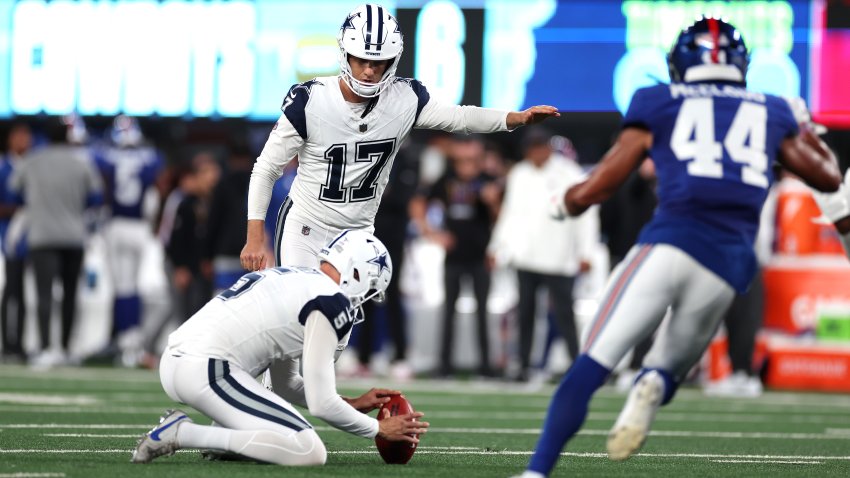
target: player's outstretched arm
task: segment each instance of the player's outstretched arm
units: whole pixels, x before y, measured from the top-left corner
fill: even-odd
[[[620,134],[616,142],[606,154],[587,179],[569,188],[565,194],[564,199],[567,211],[572,216],[577,216],[581,214],[591,206],[602,202],[611,197],[616,190],[628,177],[632,170],[636,168],[645,157],[652,144],[652,134],[645,129],[631,127],[623,130]]]
[[[522,126],[526,126],[536,124],[553,117],[561,116],[556,107],[545,105],[537,105],[529,108],[523,111],[515,112],[508,112],[506,119],[506,124],[508,129],[512,130]]]
[[[803,125],[798,135],[787,138],[781,143],[779,160],[781,164],[812,187],[822,192],[832,192],[838,190],[842,179],[835,155],[827,145],[809,128]]]

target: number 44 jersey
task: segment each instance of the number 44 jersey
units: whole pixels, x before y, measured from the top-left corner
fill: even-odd
[[[506,121],[507,112],[468,106],[445,105],[433,100],[423,85],[415,79],[398,78],[376,98],[364,103],[348,103],[342,95],[339,77],[322,77],[291,87],[282,106],[283,114],[278,121],[255,165],[249,195],[248,219],[264,219],[270,193],[270,186],[280,175],[280,169],[297,154],[299,162],[298,172],[290,193],[293,205],[288,217],[302,217],[329,228],[371,229],[398,148],[413,128],[436,129],[457,132],[490,132],[507,130]]]
[[[771,166],[778,154],[783,140],[798,133],[798,127],[786,99],[750,91],[737,84],[721,82],[677,83],[646,88],[636,91],[624,120],[624,126],[648,129],[653,134],[653,145],[648,155],[656,164],[658,206],[654,217],[641,232],[638,243],[665,243],[678,247],[728,282],[739,292],[745,291],[756,270],[756,259],[752,248],[758,229],[760,213],[773,177]]]

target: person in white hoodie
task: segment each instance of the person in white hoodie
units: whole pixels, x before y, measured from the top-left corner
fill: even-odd
[[[576,326],[574,322],[572,288],[577,275],[590,269],[590,260],[594,246],[599,240],[599,213],[595,210],[578,218],[553,218],[542,204],[546,204],[554,192],[580,180],[583,175],[582,169],[575,161],[555,152],[550,143],[551,134],[544,129],[529,129],[522,142],[525,158],[511,169],[508,175],[504,201],[488,249],[490,264],[509,266],[516,269],[519,283],[519,358],[521,368],[517,379],[524,382],[528,377],[536,313],[536,300],[538,289],[546,287],[559,331],[566,341],[570,356],[574,360],[579,352]]]

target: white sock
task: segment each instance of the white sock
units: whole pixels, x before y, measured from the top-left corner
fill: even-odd
[[[228,448],[233,430],[217,426],[207,426],[188,422],[180,423],[177,433],[177,441],[181,448],[194,448],[203,449],[228,450]]]

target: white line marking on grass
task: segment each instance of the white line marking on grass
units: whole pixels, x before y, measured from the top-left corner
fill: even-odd
[[[44,473],[38,472],[19,472],[17,473],[4,473],[0,474],[0,478],[62,478],[66,476],[64,473],[56,473],[48,472]]]
[[[761,439],[823,440],[850,440],[850,435],[825,433],[789,433],[767,432],[744,432],[653,430],[649,435],[659,437],[710,438]],[[129,425],[93,424],[87,425],[65,424],[0,424],[0,428],[58,429],[148,429],[150,425]],[[536,435],[540,433],[540,428],[469,428],[435,427],[430,429],[428,433],[448,433]],[[130,438],[126,435],[98,434],[69,434],[47,434],[43,436],[62,437],[109,438]],[[590,436],[607,436],[610,431],[606,429],[583,429],[577,435]],[[333,427],[316,426],[316,431],[339,431]]]
[[[17,429],[150,429],[152,424],[62,424],[48,423],[46,424],[0,424],[0,428]]]
[[[850,456],[812,456],[782,455],[733,455],[711,454],[671,453],[639,453],[631,458],[695,458],[737,460],[757,460],[761,463],[765,460],[802,461],[850,461]],[[78,454],[99,453],[103,454],[118,453],[132,453],[130,449],[0,449],[0,454],[14,454],[31,453],[48,454]],[[449,455],[518,455],[527,456],[531,455],[533,451],[507,450],[483,450],[479,449],[463,450],[444,450],[423,448],[416,452],[420,454]],[[561,456],[580,458],[607,458],[607,453],[571,452],[562,452]],[[375,454],[376,450],[328,450],[329,454],[347,455],[368,454]],[[196,450],[179,450],[180,453],[192,453]]]
[[[42,436],[49,437],[60,437],[83,438],[138,438],[139,434],[76,434],[69,433],[65,434],[42,434]]]
[[[95,405],[101,402],[95,398],[90,396],[80,395],[53,395],[30,393],[0,393],[0,402],[21,404],[30,405]]]
[[[165,407],[103,407],[99,406],[86,408],[82,407],[52,407],[48,408],[42,407],[12,406],[4,406],[0,405],[0,412],[15,413],[37,413],[41,414],[50,413],[70,413],[74,414],[83,413],[96,413],[100,414],[104,413],[115,414],[146,414],[161,415]]]
[[[711,462],[722,463],[759,463],[782,464],[823,464],[819,461],[791,460],[754,460],[732,459],[712,459]]]

